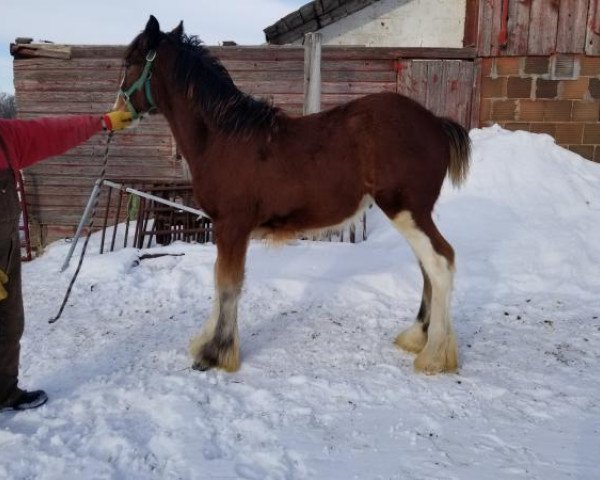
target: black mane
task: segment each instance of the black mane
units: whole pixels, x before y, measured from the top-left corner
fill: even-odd
[[[213,126],[227,133],[239,133],[243,134],[260,129],[269,129],[275,127],[277,116],[280,110],[264,100],[258,100],[240,91],[235,85],[228,72],[218,59],[211,55],[196,36],[176,36],[167,34],[167,38],[176,46],[177,50],[173,79],[178,88],[182,89],[191,101],[196,103],[198,109],[202,111]]]

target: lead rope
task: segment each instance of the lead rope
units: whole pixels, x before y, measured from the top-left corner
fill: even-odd
[[[61,317],[69,298],[74,285],[81,269],[91,235],[99,199],[99,195],[97,195],[94,201],[93,207],[88,226],[88,231],[81,253],[77,267],[71,280],[57,315],[49,320],[50,325],[54,323]],[[109,147],[113,134],[112,129],[108,134],[106,144],[102,170],[99,178],[101,187],[105,179],[109,155]]]

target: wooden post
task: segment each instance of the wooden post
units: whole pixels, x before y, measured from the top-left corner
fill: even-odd
[[[319,112],[321,108],[321,33],[306,33],[304,40],[305,51],[304,60],[304,104],[303,113],[306,115]]]

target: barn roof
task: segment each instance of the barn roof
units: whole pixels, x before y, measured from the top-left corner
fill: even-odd
[[[380,0],[316,0],[306,4],[296,11],[292,12],[264,30],[267,42],[271,44],[284,44],[291,43],[299,39],[303,38],[304,34],[316,31],[352,14]]]

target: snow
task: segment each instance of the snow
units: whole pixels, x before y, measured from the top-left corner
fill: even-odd
[[[185,254],[138,261],[139,252],[130,248],[101,256],[91,247],[63,318],[52,326],[46,322],[58,309],[76,261],[65,274],[58,273],[69,244],[55,242],[42,257],[23,266],[27,324],[23,341],[21,385],[48,390],[50,403],[34,411],[0,414],[0,479],[495,479],[499,478],[600,479],[600,243],[600,166],[556,146],[552,137],[492,128],[472,130],[473,163],[468,182],[460,191],[446,185],[434,214],[439,227],[458,252],[453,314],[461,355],[461,367],[458,375],[423,376],[413,372],[413,356],[395,349],[392,342],[398,332],[412,323],[420,304],[421,282],[419,268],[407,245],[377,209],[369,211],[370,240],[357,245],[300,241],[279,249],[252,243],[239,316],[243,364],[236,374],[191,371],[186,345],[210,312],[215,246],[178,244],[143,251]]]

